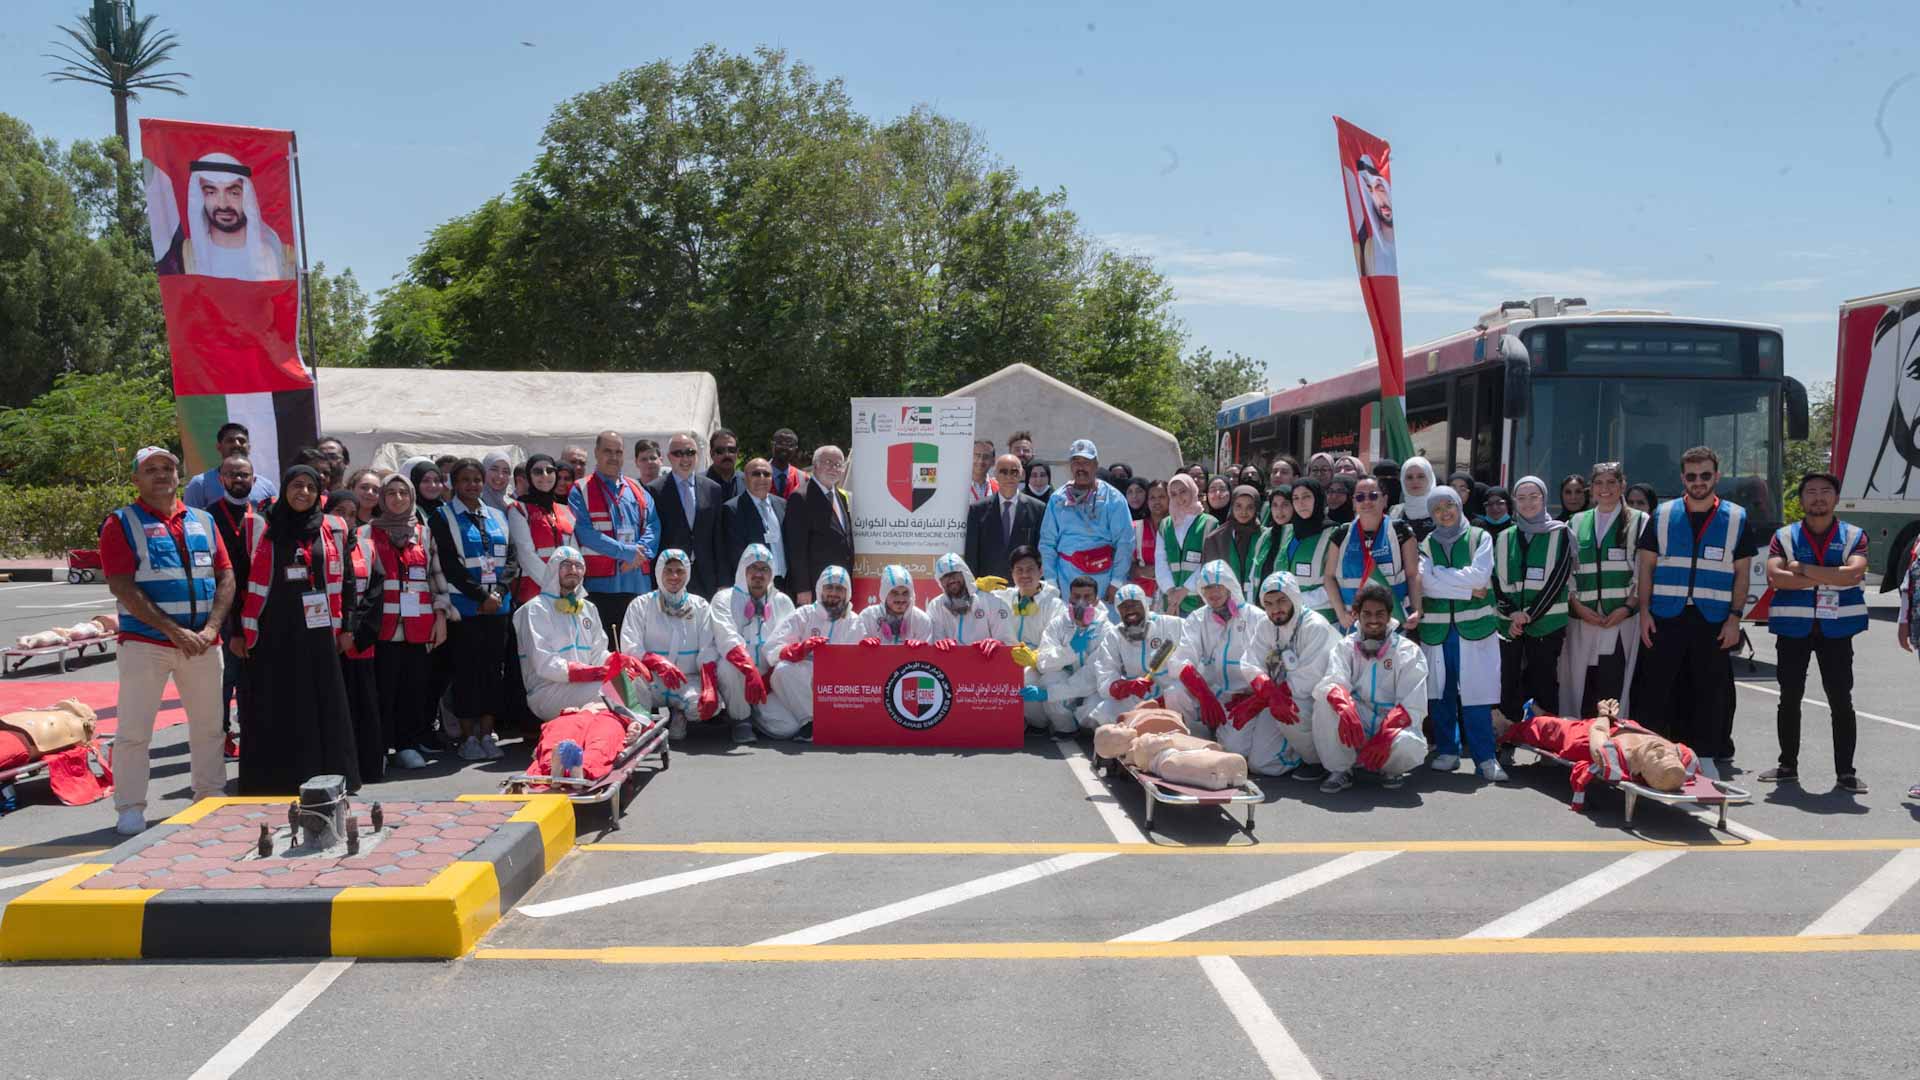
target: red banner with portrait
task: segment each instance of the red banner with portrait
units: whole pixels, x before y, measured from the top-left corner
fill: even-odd
[[[1025,726],[1021,697],[1023,674],[1004,648],[989,659],[968,645],[941,652],[930,647],[827,645],[814,652],[814,742],[823,745],[862,747],[1019,748],[1024,742]]]
[[[1415,455],[1407,421],[1400,296],[1391,181],[1390,144],[1336,116],[1335,121],[1342,180],[1349,214],[1349,236],[1352,241],[1363,298],[1375,341],[1381,388],[1380,428],[1384,453],[1397,462]]]

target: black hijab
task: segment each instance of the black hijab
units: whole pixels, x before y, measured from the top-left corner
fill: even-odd
[[[1147,498],[1150,493],[1150,483],[1145,478],[1134,476],[1126,480],[1125,491],[1130,495],[1134,488],[1140,488],[1142,495],[1142,502],[1139,508],[1129,507],[1131,518],[1136,521],[1148,519]]]
[[[1331,524],[1349,524],[1354,518],[1355,511],[1352,496],[1357,483],[1351,478],[1335,475],[1326,485],[1329,490],[1335,485],[1342,485],[1348,501],[1340,507],[1328,507],[1323,510],[1327,521]]]
[[[1484,497],[1486,486],[1475,479],[1468,470],[1457,470],[1447,478],[1447,482],[1450,487],[1456,480],[1465,480],[1470,493],[1465,497],[1462,509],[1463,519],[1468,522],[1472,522],[1481,515],[1484,509]]]
[[[1294,480],[1292,488],[1295,493],[1303,489],[1312,493],[1314,501],[1313,513],[1302,517],[1296,508],[1292,526],[1295,538],[1303,540],[1313,537],[1325,529],[1328,523],[1326,516],[1327,511],[1325,487],[1317,480],[1310,478]]]
[[[443,492],[446,486],[446,479],[440,468],[430,460],[415,465],[409,477],[415,489],[415,505],[417,513],[424,519],[429,515],[438,511],[445,498],[428,499],[419,492],[422,477],[430,473],[441,477]]]
[[[539,507],[550,513],[559,497],[558,462],[550,455],[543,453],[537,453],[530,456],[525,463],[527,471],[528,487],[525,495],[520,497],[520,501]],[[533,470],[541,461],[556,468],[553,490],[543,491],[538,489],[533,477]]]
[[[1506,528],[1514,524],[1515,520],[1512,515],[1512,498],[1506,487],[1498,485],[1489,485],[1481,493],[1481,513],[1477,519],[1478,524],[1491,533],[1497,535]],[[1506,516],[1501,521],[1494,521],[1486,516],[1487,503],[1497,498],[1507,506]]]
[[[1400,476],[1401,463],[1389,458],[1380,458],[1375,461],[1372,467],[1372,475],[1379,483],[1384,496],[1387,509],[1401,503],[1403,498]]]
[[[286,471],[281,482],[281,494],[268,514],[267,535],[278,543],[306,543],[318,536],[324,516],[319,495],[324,489],[324,481],[317,469],[304,465],[295,465]],[[288,492],[294,479],[307,478],[316,489],[316,498],[309,510],[302,512],[293,510]]]

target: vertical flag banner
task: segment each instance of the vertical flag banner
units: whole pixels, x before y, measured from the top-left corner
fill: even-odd
[[[1390,176],[1390,149],[1387,142],[1335,116],[1335,122],[1341,171],[1362,294],[1374,335],[1381,387],[1380,429],[1386,454],[1398,462],[1415,454],[1407,422],[1400,298]]]
[[[313,373],[299,352],[300,288],[296,256],[292,131],[145,119],[140,120],[143,172],[153,251],[165,316],[181,436],[189,473],[216,465],[215,432],[230,420],[248,427],[255,473],[277,479],[296,449],[316,441],[317,405]]]
[[[915,577],[916,593],[923,600],[939,591],[932,567],[941,554],[963,550],[970,486],[976,411],[974,398],[853,398],[849,483],[855,547],[854,602],[857,608],[875,600],[881,569],[892,562],[906,566]]]

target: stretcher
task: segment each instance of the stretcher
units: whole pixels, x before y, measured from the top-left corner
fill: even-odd
[[[516,773],[503,780],[501,791],[506,794],[524,794],[533,789],[565,794],[575,806],[608,804],[611,830],[621,828],[624,791],[642,764],[657,763],[658,772],[670,768],[671,750],[666,741],[669,729],[667,711],[663,708],[649,715],[637,714],[623,704],[608,699],[608,707],[629,725],[642,725],[643,731],[637,740],[627,743],[613,761],[609,773],[597,779],[559,777],[546,774]]]
[[[1122,769],[1140,785],[1145,795],[1144,831],[1151,837],[1156,804],[1183,806],[1220,806],[1232,821],[1230,805],[1245,805],[1245,822],[1240,828],[1250,838],[1254,837],[1254,806],[1264,801],[1264,794],[1251,777],[1238,789],[1212,790],[1175,783],[1136,767],[1124,759],[1107,759],[1094,754],[1094,769],[1097,774],[1110,775],[1116,767]]]
[[[1728,826],[1727,809],[1728,805],[1744,805],[1751,802],[1751,794],[1744,789],[1697,774],[1689,777],[1681,792],[1667,792],[1651,788],[1629,779],[1617,781],[1606,780],[1596,774],[1589,782],[1589,787],[1603,783],[1623,792],[1625,804],[1624,815],[1625,823],[1631,826],[1639,798],[1646,798],[1666,805],[1695,806],[1715,810],[1718,814],[1717,828],[1726,831]],[[1573,769],[1575,762],[1534,747],[1517,744],[1535,755],[1537,759]]]
[[[0,814],[10,813],[18,808],[17,784],[48,778],[48,766],[46,758],[37,758],[23,764],[0,770]],[[111,771],[108,760],[101,757],[101,751],[107,749],[112,744],[112,735],[97,736],[93,744],[86,747],[89,764],[99,766],[98,772],[104,774]]]
[[[68,642],[64,644],[27,648],[11,644],[0,651],[0,677],[7,677],[16,673],[30,661],[45,657],[56,657],[60,672],[66,673],[69,656],[76,659],[86,657],[88,648],[95,648],[103,657],[114,641],[113,634],[101,637]]]

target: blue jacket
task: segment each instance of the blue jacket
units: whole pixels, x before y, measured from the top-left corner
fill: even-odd
[[[1103,595],[1110,586],[1116,589],[1129,581],[1134,551],[1134,536],[1131,514],[1124,495],[1105,481],[1096,479],[1096,489],[1088,505],[1076,507],[1068,502],[1069,485],[1063,485],[1051,495],[1041,528],[1039,545],[1043,574],[1065,595],[1073,578],[1083,575],[1093,578]],[[1062,556],[1107,546],[1113,548],[1109,568],[1100,572],[1087,572],[1073,565]]]
[[[640,507],[628,485],[618,483],[613,508],[615,532],[611,534],[601,532],[591,524],[586,499],[586,485],[591,483],[610,484],[608,480],[596,471],[577,481],[567,500],[576,522],[576,540],[584,551],[609,557],[622,565],[643,551],[650,565],[659,550],[661,527],[657,513],[649,502],[644,523],[640,521]],[[635,569],[620,571],[609,577],[588,577],[585,582],[588,593],[642,594],[654,590],[650,573]],[[633,530],[634,540],[622,541],[617,536],[624,528]]]

